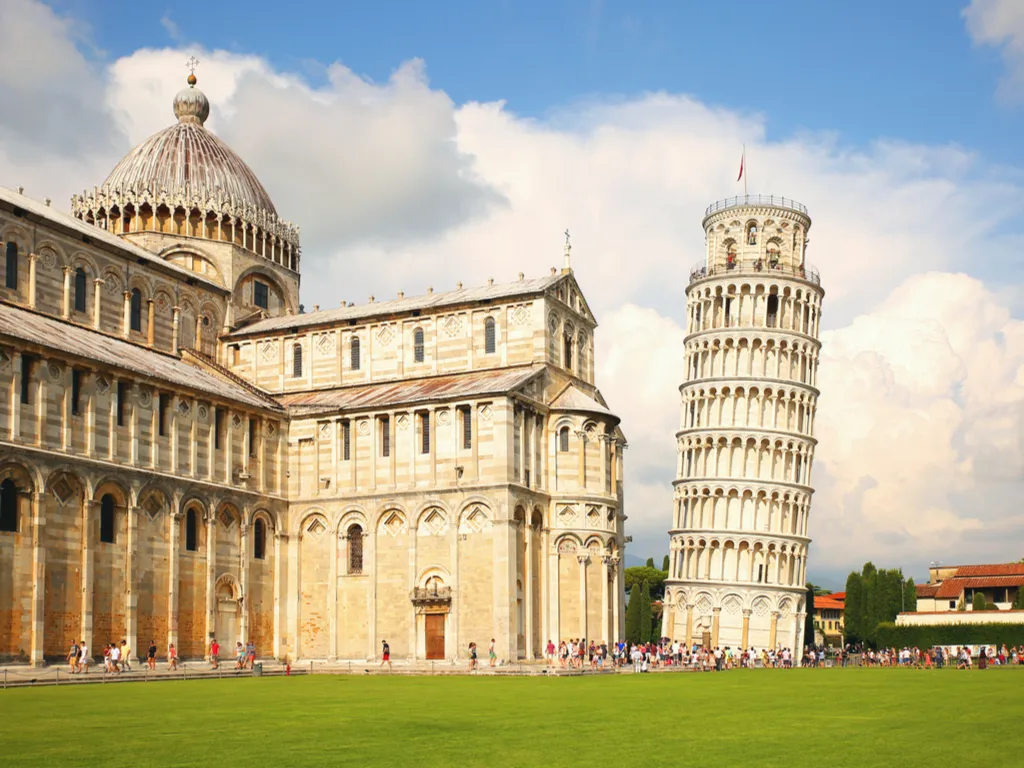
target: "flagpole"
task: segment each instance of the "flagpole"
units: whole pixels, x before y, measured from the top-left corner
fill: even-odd
[[[744,178],[743,176],[744,184],[744,197],[746,198],[748,195],[747,188],[747,184],[748,170],[745,158],[745,143],[743,146],[744,170]]]

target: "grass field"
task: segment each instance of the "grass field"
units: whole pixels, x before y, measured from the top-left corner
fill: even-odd
[[[829,768],[889,766],[1024,766],[1023,674],[1015,670],[941,671],[839,669],[556,678],[330,676],[258,678],[14,689],[0,692],[0,763],[4,766],[323,766],[577,766],[787,766],[815,764]]]

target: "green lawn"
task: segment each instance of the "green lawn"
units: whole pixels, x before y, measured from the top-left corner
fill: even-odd
[[[819,765],[827,768],[885,766],[1018,766],[1024,764],[1022,674],[1016,670],[944,671],[838,669],[555,678],[328,676],[187,681],[13,689],[0,692],[0,763],[4,766],[289,766],[351,765],[440,766],[646,766],[774,766]]]

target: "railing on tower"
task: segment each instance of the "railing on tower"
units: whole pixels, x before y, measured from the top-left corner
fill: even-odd
[[[746,206],[770,206],[784,208],[796,211],[805,215],[809,215],[808,209],[802,204],[794,200],[779,196],[769,195],[745,195],[723,199],[709,205],[705,212],[705,218],[715,212],[732,208]]]
[[[820,276],[818,270],[812,266],[790,266],[779,263],[773,265],[762,259],[750,261],[738,260],[730,264],[713,267],[709,267],[702,263],[691,269],[689,279],[690,283],[710,277],[731,274],[765,273],[769,275],[795,276],[820,286]]]

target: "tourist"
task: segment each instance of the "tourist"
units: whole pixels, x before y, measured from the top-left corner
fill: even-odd
[[[212,637],[210,647],[210,661],[212,669],[218,669],[219,661],[219,651],[220,647],[215,638]]]
[[[392,669],[392,664],[390,660],[390,649],[389,645],[386,640],[382,640],[382,661],[380,666],[382,667],[386,664],[388,665],[389,671]]]
[[[130,660],[130,648],[124,638],[121,642],[120,657],[122,668],[126,671],[131,671]]]
[[[495,666],[497,658],[495,647],[495,640],[496,639],[492,638],[489,645],[488,656],[489,654],[489,666],[493,668]]]
[[[469,661],[468,670],[472,672],[478,669],[477,644],[474,642],[470,642],[469,647],[470,658]]]
[[[111,645],[109,643],[104,646],[104,674],[111,674],[114,670],[111,649]]]
[[[236,658],[236,665],[235,669],[239,670],[244,668],[246,658],[245,647],[240,640],[236,642],[235,654]]]
[[[256,647],[254,642],[250,639],[246,645],[246,665],[250,670],[253,669],[256,655]]]
[[[89,660],[88,651],[88,647],[84,638],[79,645],[79,671],[84,674],[88,673]]]
[[[555,652],[556,650],[553,641],[549,639],[546,646],[545,651],[545,656],[547,663],[548,667],[554,667]]]
[[[147,651],[147,665],[149,670],[156,671],[156,661],[157,647],[154,640],[151,639],[149,647]]]
[[[72,639],[72,643],[67,657],[69,664],[71,673],[73,674],[77,672],[79,668],[79,647],[76,641]]]
[[[988,654],[987,647],[983,645],[979,650],[978,661],[978,669],[983,670],[987,669],[988,661]]]
[[[173,671],[177,669],[178,659],[177,651],[174,644],[169,644],[168,653],[168,670]]]

